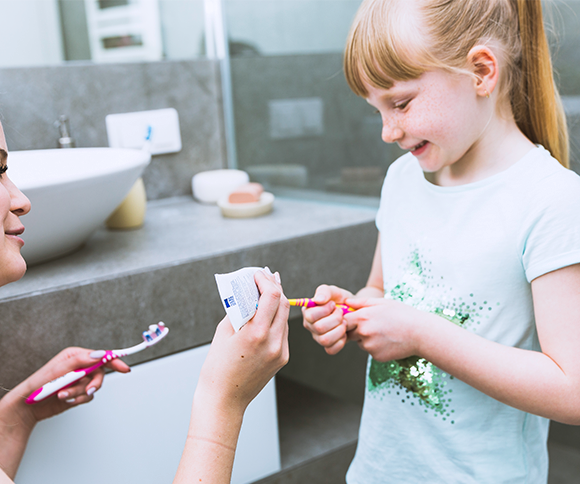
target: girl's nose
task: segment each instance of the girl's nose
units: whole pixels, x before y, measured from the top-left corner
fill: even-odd
[[[10,181],[9,191],[11,203],[10,206],[10,211],[18,216],[23,216],[29,212],[31,208],[31,204],[28,198]]]
[[[383,121],[383,127],[381,135],[382,140],[387,143],[393,143],[398,141],[404,136],[403,130],[393,123]]]

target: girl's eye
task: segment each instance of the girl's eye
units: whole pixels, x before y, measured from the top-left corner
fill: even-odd
[[[407,107],[411,100],[407,100],[405,101],[394,105],[394,109],[401,110],[405,109]]]
[[[0,179],[4,173],[8,170],[8,166],[6,165],[1,165],[0,168]]]

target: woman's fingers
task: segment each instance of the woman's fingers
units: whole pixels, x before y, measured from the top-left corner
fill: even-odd
[[[106,364],[105,366],[117,372],[124,373],[128,373],[132,370],[131,369],[125,362],[120,359],[117,358]]]
[[[57,394],[58,399],[77,404],[89,401],[86,397],[90,397],[102,387],[105,374],[104,367],[95,370],[70,386],[61,390]],[[82,349],[80,352],[67,360],[67,365],[72,365],[72,369],[77,369],[89,366],[89,360],[93,365],[95,361],[94,355],[99,353],[89,350]],[[131,371],[130,367],[124,362],[119,359],[114,359],[105,366],[115,371],[122,373],[127,373]],[[77,362],[73,361],[78,358]],[[93,357],[89,356],[93,353]]]
[[[84,397],[91,397],[97,390],[101,388],[104,376],[104,371],[100,369],[86,376],[72,385],[59,391],[57,394],[58,399],[66,401],[68,403],[80,403],[81,400],[86,400]],[[78,397],[83,397],[82,399]]]
[[[283,294],[281,286],[276,283],[273,276],[267,276],[262,270],[255,273],[255,281],[258,287],[260,294],[260,298],[258,304],[258,309],[252,321],[255,326],[263,326],[269,328],[273,322],[281,305],[286,306],[288,305],[287,301]]]

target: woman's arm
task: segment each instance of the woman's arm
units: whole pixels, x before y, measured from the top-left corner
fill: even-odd
[[[12,478],[11,480],[2,469],[1,467],[0,469],[0,484],[13,484]]]
[[[25,399],[34,391],[48,382],[73,370],[89,367],[95,363],[95,358],[91,356],[93,350],[71,347],[62,351],[32,375],[9,392],[0,401],[0,466],[7,475],[13,479],[20,463],[30,436],[37,422],[63,412],[68,409],[80,404],[86,403],[92,400],[94,392],[101,387],[104,376],[104,368],[99,369],[67,388],[60,391],[55,395],[31,406],[25,403]],[[117,371],[125,373],[131,370],[122,360],[113,360],[107,366]]]
[[[536,322],[542,352],[530,351],[506,346],[481,337],[433,314],[419,311],[400,302],[380,299],[362,301],[356,298],[346,303],[361,309],[344,317],[356,328],[351,334],[355,340],[378,361],[386,361],[417,355],[425,358],[441,369],[497,400],[521,410],[569,424],[580,425],[580,363],[578,357],[578,347],[580,343],[580,265],[576,264],[548,273],[532,281],[532,289]]]
[[[288,360],[288,323],[289,305],[278,283],[261,272],[254,275],[261,295],[256,316],[235,333],[227,316],[218,326],[207,357],[204,363],[195,392],[187,440],[174,482],[176,484],[199,482],[221,484],[229,483],[241,424],[246,407]]]

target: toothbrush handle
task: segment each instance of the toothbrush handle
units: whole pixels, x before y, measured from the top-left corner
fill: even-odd
[[[310,308],[318,305],[312,299],[308,298],[300,298],[298,299],[289,299],[288,301],[291,306],[300,306]],[[341,309],[344,315],[345,313],[356,311],[352,308],[344,304],[336,304],[336,307]]]
[[[26,400],[26,404],[33,404],[41,401],[51,396],[61,390],[73,384],[88,374],[102,366],[112,359],[118,357],[108,350],[106,355],[97,363],[89,368],[74,370],[44,385],[32,393]],[[108,358],[109,354],[111,354],[111,358]]]
[[[355,309],[347,305],[343,304],[337,304],[336,307],[341,309],[343,311],[343,315],[344,315],[350,312],[354,312],[355,310]]]
[[[300,298],[296,299],[288,299],[289,304],[292,306],[300,306],[309,308],[317,306],[317,305],[312,299],[308,298]]]

